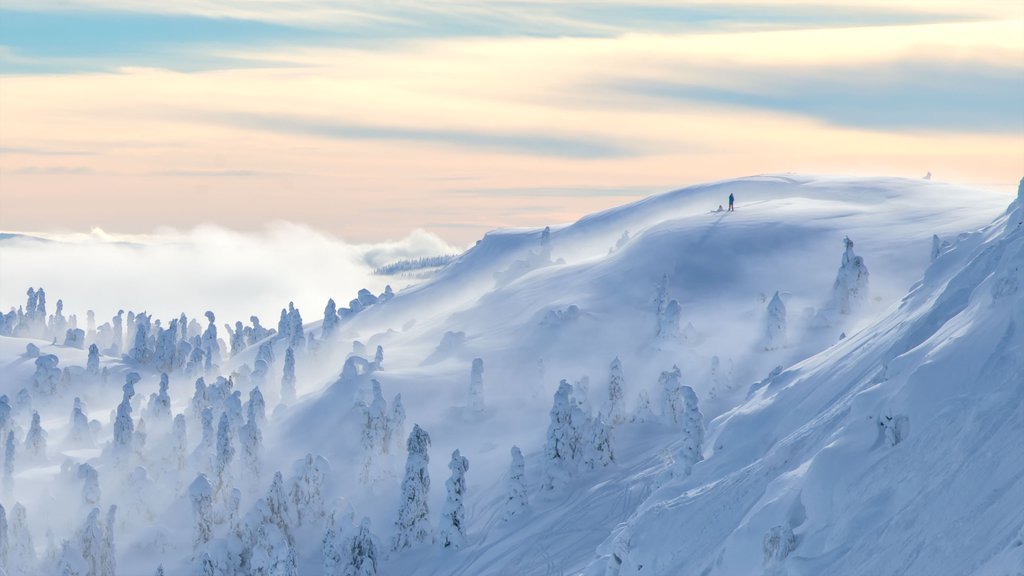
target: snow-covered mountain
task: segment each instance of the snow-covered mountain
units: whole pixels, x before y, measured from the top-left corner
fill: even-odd
[[[114,327],[98,328],[68,335],[69,318],[34,320],[7,314],[4,332],[46,338],[0,337],[0,393],[8,395],[17,455],[26,449],[33,409],[49,436],[46,451],[30,464],[17,457],[4,507],[24,503],[28,532],[43,558],[46,530],[54,532],[53,553],[36,564],[21,553],[18,573],[56,573],[61,539],[69,539],[64,556],[89,561],[83,538],[90,508],[119,504],[113,529],[119,574],[192,573],[322,574],[340,557],[337,574],[936,574],[1020,574],[1024,567],[1024,388],[1022,191],[1007,211],[1011,196],[926,181],[787,175],[746,178],[684,188],[544,230],[496,230],[427,281],[394,294],[338,294],[326,310],[283,311],[277,334],[265,337],[250,323],[233,338],[235,317],[217,335],[217,321],[195,321],[186,338],[169,336],[171,318],[123,324],[120,357],[85,353],[85,343],[110,345]],[[93,447],[81,445],[68,418],[76,395],[86,402]],[[258,385],[266,405],[266,421],[244,401]],[[86,462],[98,476],[99,497],[86,499]],[[130,370],[140,373],[132,396],[120,390]],[[28,342],[59,363],[25,356]],[[731,192],[737,198],[737,212],[717,211]],[[181,412],[184,442],[169,418]],[[360,573],[343,570],[360,553]],[[97,309],[98,325],[118,311]],[[170,375],[161,394],[159,371]]]

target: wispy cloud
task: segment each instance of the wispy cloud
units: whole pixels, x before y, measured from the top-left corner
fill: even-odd
[[[83,175],[93,173],[93,170],[87,167],[79,166],[25,166],[9,170],[11,174],[30,175]]]
[[[638,153],[625,145],[588,139],[537,133],[514,133],[498,131],[481,131],[427,127],[373,125],[319,118],[280,114],[224,113],[189,115],[201,120],[245,129],[316,137],[340,140],[383,140],[417,142],[446,145],[469,149],[482,149],[528,155],[576,158],[603,158],[627,156]]]
[[[998,65],[975,61],[950,62],[928,61],[905,61],[836,67],[777,68],[732,66],[727,69],[706,68],[706,84],[656,79],[628,79],[611,82],[615,90],[631,94],[669,100],[777,111],[812,117],[837,125],[886,130],[957,131],[1020,134],[1024,129],[1024,65]]]
[[[87,150],[77,150],[27,146],[0,146],[0,155],[42,156],[86,156],[95,154],[95,152]]]

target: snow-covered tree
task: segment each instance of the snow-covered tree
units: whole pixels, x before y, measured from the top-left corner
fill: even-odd
[[[131,374],[137,375],[137,373],[130,373],[128,383],[125,384],[122,402],[117,406],[113,435],[113,450],[115,458],[118,462],[126,462],[134,452],[135,427],[131,416],[132,410],[131,399],[134,394],[134,383],[131,378]]]
[[[156,343],[154,358],[154,364],[157,369],[164,372],[173,371],[178,364],[177,358],[178,346],[178,332],[179,328],[177,319],[172,319],[167,329],[157,328]]]
[[[192,508],[193,520],[193,551],[197,554],[201,552],[205,546],[213,537],[213,509],[212,505],[213,489],[205,474],[199,474],[189,487],[189,496]]]
[[[361,436],[361,444],[363,455],[363,460],[359,478],[363,484],[368,484],[379,479],[383,474],[381,469],[383,456],[388,452],[390,435],[390,429],[386,402],[383,397],[380,384],[377,380],[371,380],[373,401],[363,409],[363,426]]]
[[[679,450],[673,473],[677,475],[688,475],[695,464],[703,460],[703,450],[704,432],[703,415],[699,409],[698,400],[695,392],[690,386],[681,386],[680,395],[683,401],[683,410],[681,419],[682,427],[682,443]]]
[[[3,473],[3,490],[6,497],[10,498],[13,493],[14,482],[13,475],[15,467],[16,447],[16,442],[14,436],[14,431],[8,430],[5,443],[5,455]]]
[[[214,468],[213,497],[215,502],[224,502],[234,484],[232,468],[236,450],[233,443],[230,425],[227,413],[222,413],[219,421],[217,435],[216,454]]]
[[[658,337],[664,340],[677,340],[682,338],[682,333],[680,329],[681,319],[681,306],[677,300],[673,299],[668,302],[663,311],[658,318]]]
[[[332,297],[328,301],[324,311],[324,318],[322,324],[322,339],[328,339],[332,338],[337,328],[339,319],[335,302]]]
[[[99,349],[95,343],[89,345],[86,369],[87,373],[92,376],[99,376]]]
[[[208,407],[202,410],[201,419],[201,439],[198,445],[193,452],[193,459],[199,469],[204,472],[212,474],[214,465],[216,445],[215,434],[213,424],[213,410]]]
[[[295,384],[296,380],[295,371],[295,358],[293,349],[290,345],[286,350],[284,368],[281,383],[281,401],[286,405],[294,404],[296,397],[296,389]]]
[[[856,255],[853,250],[854,242],[847,237],[844,241],[845,249],[838,274],[833,287],[834,298],[838,309],[841,314],[851,314],[868,300],[868,286],[869,274],[862,257]]]
[[[282,474],[279,471],[274,474],[271,485],[265,498],[268,508],[271,522],[278,527],[282,535],[286,538],[289,545],[293,544],[291,519],[294,513],[290,510],[290,501],[286,493]]]
[[[612,464],[615,460],[613,448],[611,427],[605,421],[603,415],[599,413],[596,417],[589,421],[589,440],[584,444],[583,464],[586,469],[594,469]]]
[[[71,418],[71,422],[68,434],[67,441],[70,445],[77,447],[86,448],[92,447],[94,444],[93,434],[87,417],[83,410],[83,406],[79,398],[76,397],[73,408]]]
[[[451,460],[448,466],[452,474],[446,482],[447,495],[445,504],[442,510],[442,518],[439,530],[439,540],[442,548],[459,548],[465,543],[465,512],[464,501],[466,489],[466,482],[465,475],[469,467],[468,459],[461,455],[457,448],[452,454]]]
[[[31,424],[25,439],[25,453],[28,460],[32,461],[41,462],[46,460],[47,434],[42,428],[40,416],[38,412],[34,412],[32,416]]]
[[[942,245],[941,241],[938,235],[933,235],[932,239],[931,250],[931,257],[930,255],[931,262],[936,261],[941,254]]]
[[[324,576],[346,576],[351,549],[349,539],[346,533],[348,526],[352,521],[352,510],[350,506],[344,513],[340,510],[336,509],[332,511],[328,518],[325,533],[322,539],[322,567]]]
[[[608,401],[604,411],[608,416],[608,420],[611,425],[616,425],[626,421],[626,415],[624,403],[624,395],[623,386],[624,380],[622,364],[618,357],[615,357],[610,366],[610,370],[608,390]]]
[[[425,542],[432,538],[429,516],[429,508],[428,499],[430,487],[429,466],[429,458],[430,436],[415,423],[407,443],[407,463],[401,491],[401,499],[392,548],[397,551]]]
[[[40,396],[44,397],[53,395],[57,392],[61,379],[61,370],[58,368],[59,360],[57,356],[50,354],[46,354],[40,356],[35,359],[36,370],[33,376],[32,384],[33,392]]]
[[[87,569],[85,574],[89,576],[100,576],[101,571],[103,540],[104,536],[100,518],[101,510],[94,506],[89,513],[78,533],[78,546]]]
[[[4,506],[0,503],[0,570],[5,570],[8,568],[9,551],[9,543],[8,524],[6,510]]]
[[[378,345],[375,352],[373,365],[375,370],[379,370],[383,367],[384,355],[384,351],[382,346]]]
[[[507,484],[507,491],[504,508],[504,519],[508,521],[523,512],[528,506],[528,495],[525,472],[525,460],[519,447],[514,445],[511,449],[511,462]]]
[[[776,291],[767,308],[765,340],[765,350],[775,350],[786,346],[787,332],[787,328],[786,307],[782,300],[778,291]]]
[[[88,508],[96,506],[99,504],[101,497],[101,491],[98,472],[94,467],[87,463],[83,463],[78,466],[77,471],[77,477],[83,481],[83,485],[81,493],[81,499],[83,507]]]
[[[659,385],[661,389],[661,411],[662,419],[669,424],[680,424],[683,411],[683,400],[681,394],[681,373],[678,366],[673,366],[673,371],[663,371],[659,378]]]
[[[208,325],[202,336],[201,344],[204,356],[205,364],[204,368],[207,374],[213,374],[220,363],[220,349],[217,336],[217,330],[215,322],[215,314],[211,311],[206,311],[204,314],[208,321]]]
[[[309,454],[295,464],[295,476],[291,482],[289,494],[290,508],[297,526],[318,525],[326,515],[326,507],[325,492],[330,471],[330,466],[327,460],[322,457]]]
[[[483,378],[484,366],[482,358],[475,358],[472,363],[469,390],[469,399],[467,407],[469,413],[475,415],[481,414],[485,411],[485,407],[483,387]]]
[[[641,389],[638,393],[635,410],[631,420],[639,423],[652,421],[655,417],[652,407],[652,404],[647,390]]]
[[[261,429],[256,418],[251,415],[246,424],[242,426],[239,433],[241,450],[241,462],[246,485],[249,493],[255,493],[259,486],[262,475],[262,456],[263,450]]]
[[[7,570],[9,576],[31,576],[36,574],[36,555],[28,523],[26,509],[19,501],[12,507],[9,528],[9,548]]]
[[[397,393],[393,399],[390,413],[388,417],[388,429],[390,440],[395,443],[395,452],[398,453],[402,450],[402,442],[405,437],[405,422],[406,416],[400,393]]]
[[[585,415],[577,404],[572,401],[573,387],[566,380],[562,380],[554,396],[553,406],[550,412],[550,420],[545,447],[545,478],[544,489],[551,490],[562,485],[568,478],[574,474],[582,457],[581,432],[585,419]]]
[[[187,458],[186,452],[187,448],[187,425],[186,420],[183,414],[177,414],[174,418],[172,425],[171,454],[171,459],[173,468],[180,476],[186,468]]]
[[[114,576],[116,573],[116,555],[115,536],[114,532],[116,520],[117,508],[116,504],[108,507],[104,525],[103,538],[101,546],[100,569],[99,576]]]
[[[229,325],[225,325],[226,330],[230,336],[230,356],[233,357],[243,351],[246,345],[243,325],[241,321],[236,321],[233,331]]]
[[[258,386],[250,389],[249,398],[246,404],[246,416],[248,420],[255,420],[258,426],[263,426],[266,422],[266,404],[263,396]]]

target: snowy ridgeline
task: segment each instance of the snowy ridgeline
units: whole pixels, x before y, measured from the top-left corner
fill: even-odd
[[[992,540],[949,572],[891,547],[872,560],[868,543],[896,513],[875,505],[877,521],[850,523],[824,504],[824,493],[881,465],[869,491],[896,499],[927,482],[926,466],[900,468],[901,455],[914,445],[926,462],[944,452],[927,405],[915,403],[920,348],[968,313],[998,329],[967,355],[1002,354],[986,374],[986,392],[1003,398],[1022,369],[1019,332],[1008,331],[1021,317],[1021,201],[991,229],[944,242],[921,227],[923,222],[948,235],[965,216],[883,207],[889,197],[943,199],[943,188],[893,181],[819,181],[788,178],[727,182],[700,193],[740,190],[738,208],[723,221],[691,208],[694,194],[670,194],[584,220],[567,228],[486,239],[427,284],[402,294],[362,292],[343,309],[328,301],[321,321],[306,324],[293,304],[283,309],[276,330],[236,321],[220,339],[212,311],[201,321],[121,312],[98,328],[90,311],[84,330],[59,302],[50,315],[43,289],[29,290],[27,303],[0,319],[0,437],[4,444],[0,531],[0,566],[10,575],[49,574],[551,574],[786,574],[789,566],[809,562],[813,573],[867,573],[862,566],[908,565],[907,573],[968,573],[986,558],[992,574],[1020,559],[1022,487],[1012,484],[988,501],[983,527],[956,515],[932,517],[935,530],[890,526],[894,542],[944,541],[944,526],[968,524],[971,541]],[[873,427],[865,450],[841,453],[849,480],[823,473],[835,434],[868,438],[853,418],[831,414],[848,402]],[[932,296],[950,278],[985,302]],[[918,280],[930,260],[925,280],[887,317],[884,310],[902,295],[887,289]],[[979,385],[978,373],[968,371],[941,389]],[[835,200],[794,212],[787,191],[804,201]],[[848,218],[853,201],[876,207],[873,215]],[[1020,458],[1007,460],[1001,478],[1024,473]],[[862,488],[838,502],[854,511]],[[1003,432],[1011,438],[1022,432],[1019,418]],[[928,504],[916,503],[920,516],[934,515]],[[952,188],[946,208],[964,196]]]

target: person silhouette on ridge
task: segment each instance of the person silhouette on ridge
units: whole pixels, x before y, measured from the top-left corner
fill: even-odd
[[[734,211],[734,203],[735,199],[733,193],[730,193],[729,197],[728,198],[728,211]]]

